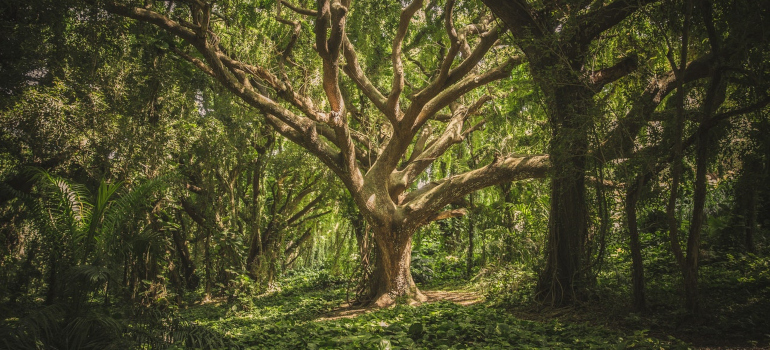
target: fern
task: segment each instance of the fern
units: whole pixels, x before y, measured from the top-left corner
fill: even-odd
[[[220,334],[186,319],[177,314],[164,312],[157,309],[147,308],[149,309],[138,309],[131,323],[130,329],[126,336],[136,342],[138,348],[164,349],[170,347],[179,348],[177,347],[203,349],[236,349],[240,347],[230,339],[224,337]]]
[[[93,349],[98,350],[126,348],[126,341],[122,338],[126,328],[124,324],[113,318],[93,310],[88,310],[79,313],[64,304],[57,304],[38,309],[31,312],[20,320],[17,327],[2,334],[4,348],[11,349]]]

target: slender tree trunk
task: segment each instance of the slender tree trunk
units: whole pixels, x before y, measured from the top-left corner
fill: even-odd
[[[469,212],[467,216],[468,224],[468,246],[467,253],[466,274],[467,278],[471,278],[473,271],[474,260],[473,262],[474,254],[475,222],[475,216],[473,213],[475,208],[474,197],[474,193],[469,194],[468,206]],[[469,152],[469,162],[472,168],[477,168],[477,161],[474,152],[472,137],[468,137],[467,141]]]
[[[399,228],[395,230],[389,230],[383,227],[373,229],[377,248],[377,256],[370,286],[371,303],[379,307],[385,307],[395,302],[397,298],[404,297],[412,301],[421,302],[428,300],[418,289],[413,279],[410,271],[412,234],[416,231],[416,227]]]
[[[246,268],[248,272],[252,278],[256,278],[256,272],[258,268],[258,262],[259,258],[262,254],[262,249],[260,229],[258,228],[253,228],[253,234],[250,240],[250,244],[246,261]]]
[[[640,176],[635,180],[635,185],[629,186],[626,195],[626,205],[625,205],[627,224],[629,232],[630,240],[629,244],[632,258],[632,269],[633,309],[641,313],[646,310],[644,270],[641,252],[641,247],[636,214],[636,207],[642,190],[644,178]]]
[[[468,222],[468,243],[466,265],[466,274],[467,278],[471,278],[473,271],[473,263],[474,253],[475,223],[475,217],[471,214],[474,206],[473,194],[469,194],[469,209],[471,209],[471,213],[467,216]]]
[[[673,142],[673,158],[671,170],[672,184],[671,183],[670,196],[667,205],[667,218],[669,229],[669,238],[672,250],[678,265],[683,273],[685,281],[685,289],[687,289],[689,275],[684,256],[679,239],[679,223],[676,217],[676,202],[678,198],[678,192],[680,180],[682,173],[683,143],[682,141],[684,125],[685,102],[684,80],[683,78],[685,65],[687,61],[689,37],[689,27],[691,11],[691,2],[687,0],[684,21],[680,59],[678,67],[671,57],[670,62],[678,79],[677,96],[677,111],[675,119]]]
[[[205,287],[205,298],[210,299],[213,281],[212,278],[212,266],[210,250],[211,246],[211,231],[205,228],[204,229],[206,232],[206,237],[204,241],[204,254],[205,276],[206,280]]]
[[[130,301],[136,301],[136,298],[139,280],[138,271],[141,260],[136,254],[132,254],[131,260],[131,265],[129,283]]]
[[[258,155],[253,165],[251,184],[252,188],[251,217],[251,228],[252,234],[250,240],[250,247],[246,262],[246,268],[251,277],[255,279],[255,265],[257,258],[262,253],[261,244],[262,236],[261,223],[261,205],[260,199],[262,195],[261,178],[263,177],[265,166],[265,155],[272,146],[274,139],[273,134],[269,133],[264,146],[255,145]]]
[[[756,236],[758,216],[757,209],[761,192],[756,189],[761,188],[762,166],[758,159],[750,156],[743,160],[743,168],[741,176],[738,181],[736,197],[738,203],[739,213],[741,224],[738,225],[738,229],[744,233],[743,242],[744,248],[747,253],[755,253],[755,245],[754,241]]]
[[[184,280],[184,284],[187,290],[193,290],[198,287],[199,279],[197,275],[195,275],[195,266],[193,261],[191,260],[187,244],[180,231],[176,230],[172,230],[172,236],[177,254],[179,258],[181,266],[182,274]]]
[[[505,209],[503,215],[503,223],[506,227],[507,235],[503,238],[504,250],[503,259],[507,262],[513,262],[516,249],[514,244],[515,226],[515,218],[510,209]],[[499,185],[499,187],[503,195],[503,201],[506,207],[510,204],[514,203],[514,197],[512,193],[512,183],[504,183]],[[522,258],[521,254],[519,258]]]
[[[48,288],[46,295],[45,304],[50,305],[54,303],[58,295],[58,285],[57,281],[58,277],[58,273],[57,266],[58,268],[57,260],[54,253],[52,251],[49,255],[49,265]]]
[[[598,170],[598,181],[595,189],[598,203],[598,213],[600,221],[598,236],[598,238],[591,238],[594,239],[598,239],[598,249],[596,253],[596,260],[591,263],[591,271],[592,269],[591,280],[594,284],[596,279],[603,266],[606,247],[606,243],[610,222],[610,213],[608,201],[606,197],[606,190],[604,180],[604,173],[601,167]],[[586,255],[591,256],[594,254],[590,253]]]
[[[698,133],[698,142],[696,150],[696,170],[695,185],[693,203],[693,211],[687,245],[687,255],[684,268],[683,267],[685,287],[686,307],[689,311],[695,313],[699,311],[698,294],[698,265],[701,231],[704,220],[704,209],[706,196],[707,184],[706,174],[708,165],[708,156],[709,138],[707,130],[699,128]]]
[[[19,297],[27,292],[31,278],[36,275],[38,271],[35,266],[34,262],[38,252],[38,240],[33,240],[30,245],[30,246],[25,249],[27,252],[25,259],[16,275],[13,283],[10,289],[10,300],[11,304],[15,303]]]
[[[754,237],[756,236],[758,215],[757,210],[757,206],[759,199],[759,191],[752,191],[748,198],[747,215],[747,223],[745,229],[745,238],[744,243],[746,252],[751,253],[755,253]]]
[[[481,239],[481,250],[482,248],[481,257],[481,261],[480,265],[483,267],[486,267],[487,259],[487,255],[486,242],[487,242],[486,238],[486,234],[484,230],[482,230]]]

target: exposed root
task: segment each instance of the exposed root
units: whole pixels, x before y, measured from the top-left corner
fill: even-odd
[[[408,303],[413,306],[425,303],[429,303],[441,301],[449,301],[461,305],[466,306],[478,303],[484,299],[476,293],[469,292],[449,291],[426,291],[423,293],[418,291],[418,295],[410,299]],[[333,320],[344,318],[353,318],[368,312],[374,311],[386,307],[392,306],[396,303],[393,299],[386,294],[377,298],[377,301],[383,301],[383,306],[379,306],[375,301],[366,306],[362,306],[349,304],[344,304],[323,317],[316,320],[318,321]]]
[[[395,298],[388,293],[384,293],[378,297],[372,302],[372,306],[379,308],[385,308],[394,305],[395,303],[403,300],[404,303],[414,306],[419,305],[427,301],[428,299],[424,294],[417,289],[415,289],[413,295],[398,297]]]

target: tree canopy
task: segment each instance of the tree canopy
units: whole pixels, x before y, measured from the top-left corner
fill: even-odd
[[[534,1],[417,0],[400,2],[336,0],[118,0],[11,1],[1,5],[0,102],[0,201],[3,302],[24,304],[40,296],[47,305],[83,305],[115,299],[148,305],[178,305],[191,298],[207,302],[226,295],[230,300],[276,290],[290,271],[320,267],[337,278],[346,278],[354,302],[377,307],[429,300],[421,290],[434,280],[499,278],[526,275],[528,302],[558,307],[591,301],[616,272],[635,312],[649,312],[657,292],[676,284],[688,313],[701,314],[711,286],[712,266],[740,255],[762,260],[767,251],[768,104],[770,99],[767,17],[770,10],[765,3],[696,0]],[[93,291],[79,296],[71,292],[79,287]],[[661,270],[679,277],[662,278]]]

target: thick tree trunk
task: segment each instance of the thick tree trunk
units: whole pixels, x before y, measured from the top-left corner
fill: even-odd
[[[584,248],[587,230],[587,213],[585,193],[586,155],[587,150],[586,113],[590,110],[591,92],[581,88],[569,87],[562,87],[551,91],[549,104],[553,134],[550,147],[551,161],[554,165],[551,176],[551,202],[548,238],[546,249],[547,260],[545,269],[541,275],[538,286],[537,296],[540,301],[556,306],[568,304],[579,298],[585,282],[584,256]]]
[[[582,275],[585,228],[585,218],[587,214],[584,204],[583,180],[562,178],[553,180],[551,194],[552,203],[550,213],[546,268],[540,278],[537,295],[540,301],[556,306],[567,304],[579,298],[579,296],[583,281]]]
[[[404,298],[410,302],[423,302],[428,299],[420,292],[412,278],[410,270],[412,246],[412,234],[416,231],[416,227],[412,228],[391,230],[381,227],[375,228],[374,233],[377,249],[377,255],[375,261],[375,266],[371,280],[370,287],[371,304],[381,307],[391,305],[400,298]]]

